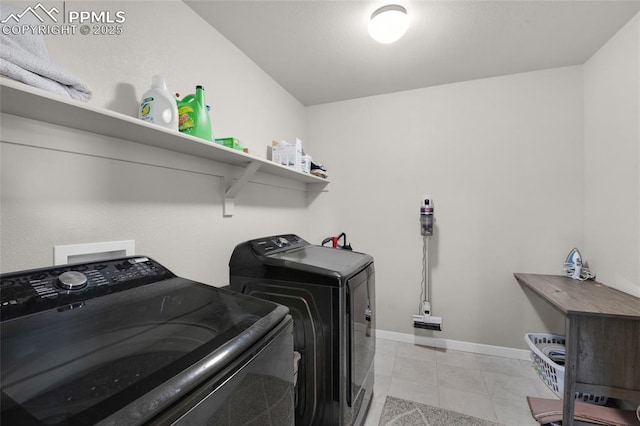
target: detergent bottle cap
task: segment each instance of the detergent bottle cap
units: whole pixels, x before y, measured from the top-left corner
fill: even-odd
[[[196,91],[195,96],[198,101],[205,112],[206,110],[206,104],[204,91],[204,87],[201,85],[197,85],[196,87]]]
[[[152,87],[166,90],[167,88],[166,80],[165,80],[164,76],[160,75],[154,75],[152,78]]]

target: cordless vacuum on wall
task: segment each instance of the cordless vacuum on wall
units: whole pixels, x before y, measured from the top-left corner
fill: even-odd
[[[429,255],[428,248],[430,239],[433,234],[434,208],[433,201],[430,195],[424,195],[421,200],[420,215],[421,234],[423,237],[423,266],[422,273],[421,294],[419,306],[419,314],[413,316],[413,323],[415,328],[419,328],[432,330],[441,331],[442,327],[442,318],[431,315],[430,291],[429,278]]]

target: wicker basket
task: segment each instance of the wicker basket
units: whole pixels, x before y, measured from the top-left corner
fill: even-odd
[[[539,348],[551,344],[561,345],[564,346],[566,341],[564,336],[542,333],[527,333],[524,338],[531,350],[531,359],[535,368],[543,382],[560,398],[563,398],[564,382],[564,367],[554,362],[541,351]],[[607,397],[601,395],[597,395],[579,392],[575,392],[575,398],[581,401],[599,405],[605,405],[607,401]]]

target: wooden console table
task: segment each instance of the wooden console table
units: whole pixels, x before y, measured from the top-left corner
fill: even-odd
[[[575,392],[583,392],[621,399],[636,401],[640,400],[640,299],[614,289],[595,281],[580,281],[561,276],[514,273],[515,278],[521,285],[530,289],[562,313],[566,319],[566,349],[563,408],[563,425],[573,425]]]

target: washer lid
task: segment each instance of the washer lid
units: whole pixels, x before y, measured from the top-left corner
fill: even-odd
[[[344,277],[348,277],[361,270],[372,262],[373,258],[369,255],[352,251],[312,245],[308,245],[297,249],[272,254],[265,257],[265,263],[269,265],[286,267],[292,269],[324,275]]]
[[[287,309],[272,303],[179,278],[167,280],[85,301],[74,309],[53,309],[1,323],[1,423],[47,425],[70,424],[95,424],[127,407],[127,424],[143,422],[222,369],[261,338],[285,317]]]

